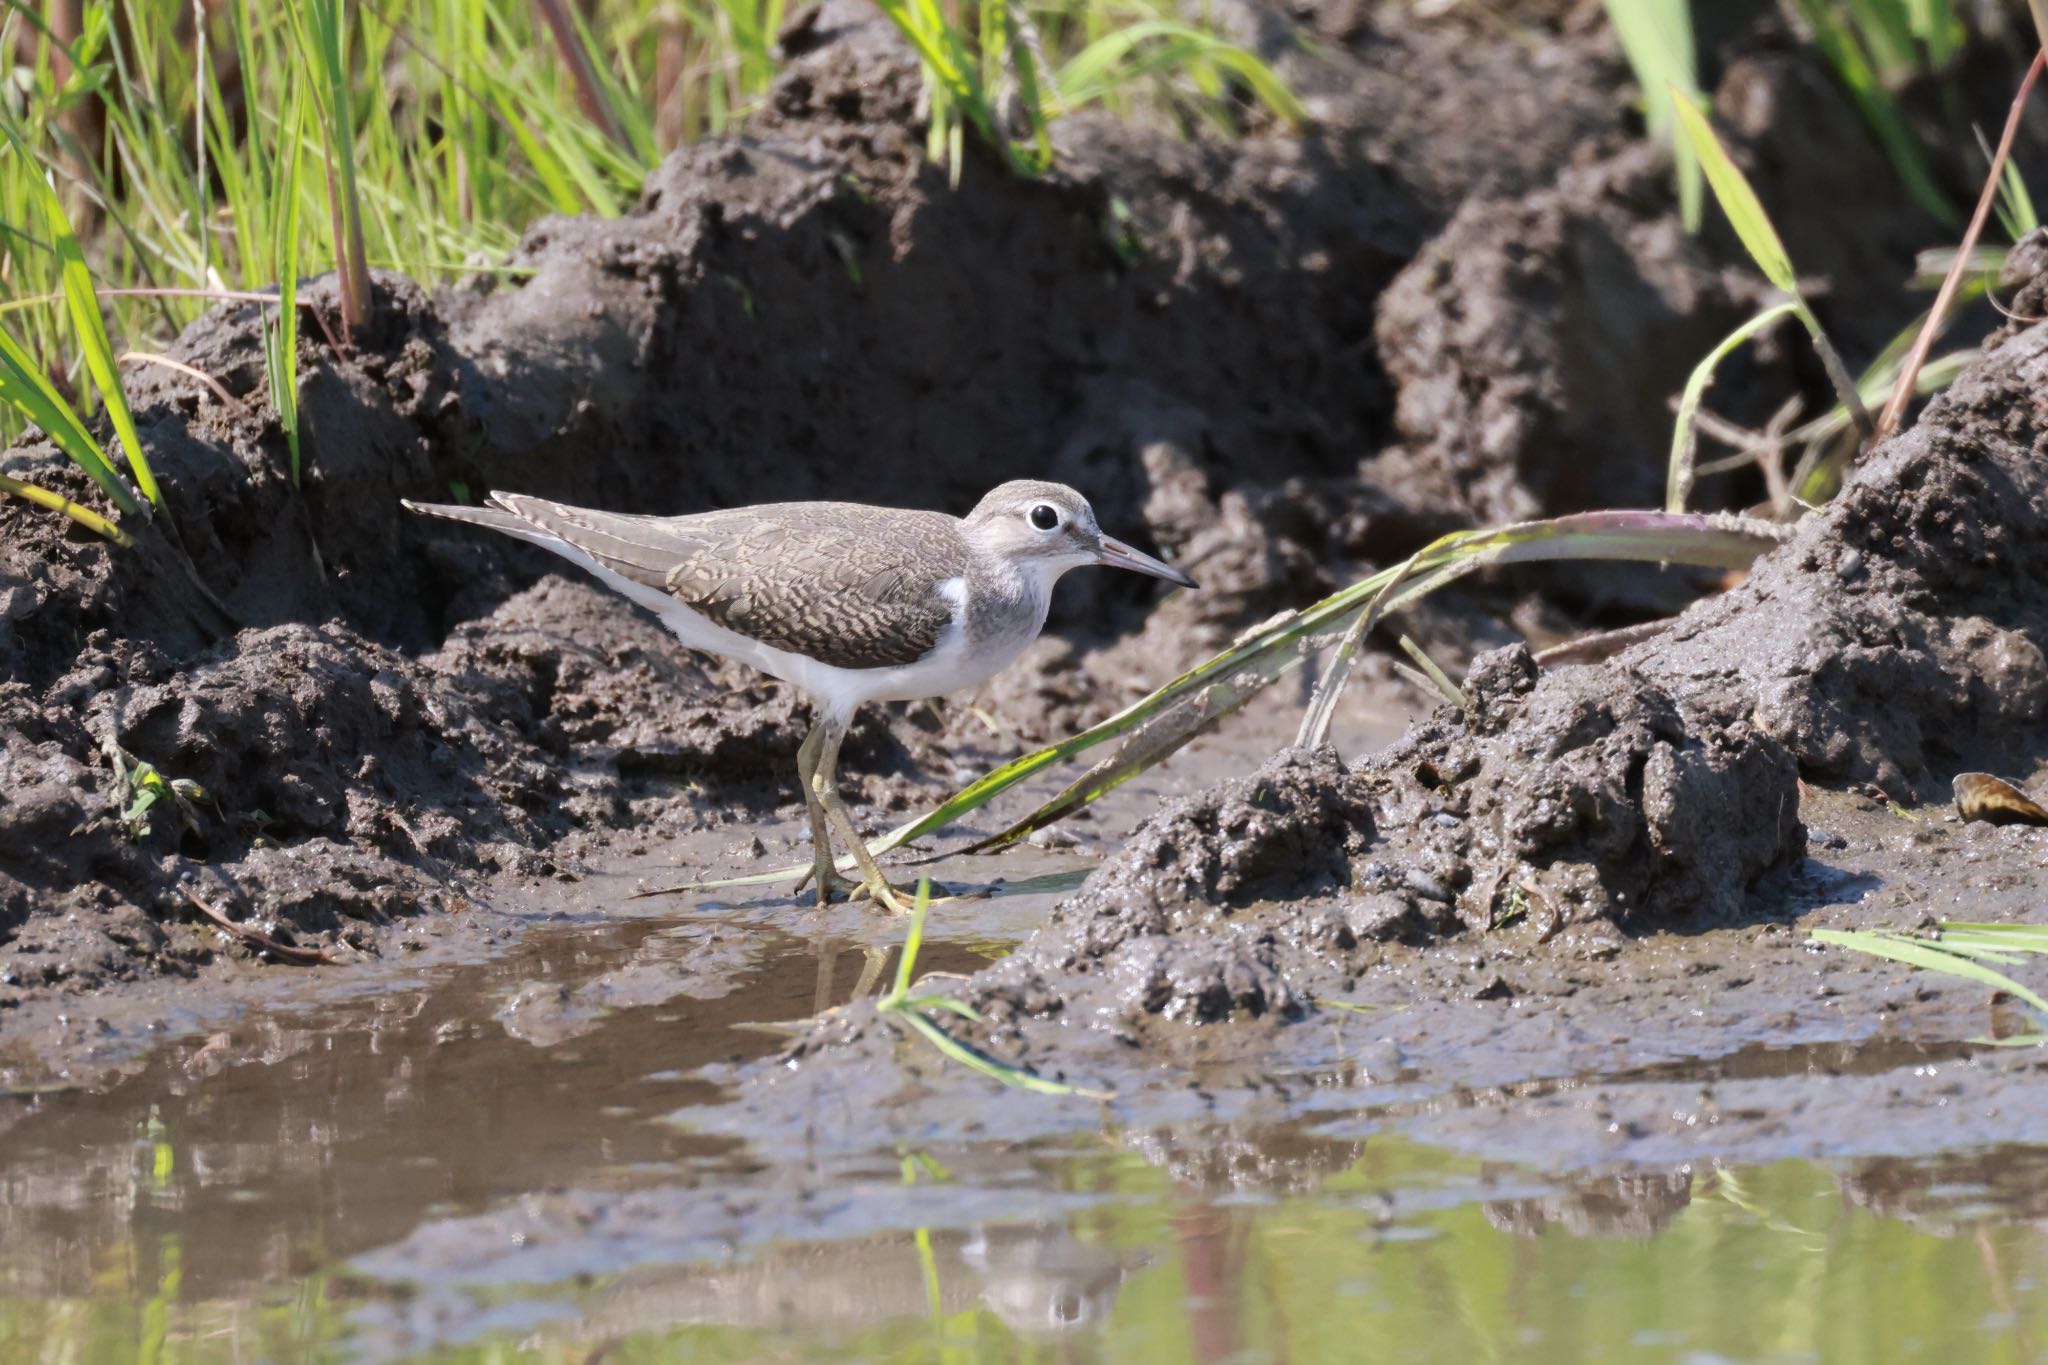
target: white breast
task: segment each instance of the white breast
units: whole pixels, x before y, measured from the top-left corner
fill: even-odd
[[[607,568],[584,551],[556,537],[538,531],[526,537],[579,565],[627,598],[651,611],[684,645],[747,664],[809,693],[827,715],[845,722],[866,701],[928,698],[978,685],[1010,663],[1035,639],[1044,621],[1048,595],[1037,592],[1035,617],[995,639],[983,638],[980,649],[970,653],[961,621],[966,592],[964,579],[947,579],[938,589],[955,607],[955,619],[941,634],[933,649],[913,664],[884,668],[843,668],[764,644],[732,631],[698,613],[665,592],[633,581]]]

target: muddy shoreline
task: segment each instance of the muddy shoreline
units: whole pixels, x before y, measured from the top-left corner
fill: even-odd
[[[496,907],[538,903],[595,920],[620,912],[619,867],[749,870],[788,857],[800,701],[682,649],[625,605],[524,550],[397,516],[396,499],[500,488],[672,512],[793,494],[963,508],[996,479],[1025,473],[1080,485],[1111,529],[1175,556],[1210,588],[1165,602],[1107,577],[1065,590],[1051,636],[980,696],[864,717],[846,748],[850,792],[878,824],[1020,751],[1098,718],[1255,623],[1459,526],[1658,499],[1672,394],[1700,355],[1765,297],[1731,241],[1678,229],[1666,161],[1626,121],[1625,66],[1598,23],[1541,8],[1515,28],[1332,7],[1228,12],[1304,93],[1317,125],[1190,143],[1086,114],[1059,123],[1060,172],[1027,184],[974,160],[956,188],[923,156],[914,66],[865,10],[833,5],[747,131],[676,154],[620,220],[547,220],[520,247],[517,279],[427,294],[383,278],[378,327],[346,358],[303,336],[306,481],[294,489],[264,405],[257,316],[233,306],[195,323],[170,351],[249,402],[228,408],[187,378],[145,370],[130,391],[204,593],[156,557],[120,555],[22,503],[0,503],[0,1077],[11,1091],[114,1083],[170,1037],[275,1008],[294,971],[195,917],[188,891],[289,948],[330,956],[307,991],[376,991],[405,974],[506,952],[532,925]],[[1540,671],[1504,620],[1569,630],[1669,613],[1708,587],[1697,575],[1564,573],[1491,582],[1431,607],[1416,627],[1469,678],[1470,707],[1433,714],[1384,677],[1363,685],[1334,751],[1272,755],[1287,725],[1217,742],[1228,763],[1139,787],[1082,843],[1103,865],[1038,926],[970,917],[1006,955],[958,986],[985,1019],[964,1034],[1003,1059],[1116,1090],[1115,1123],[1228,1122],[1253,1110],[1313,1122],[1322,1089],[1343,1089],[1349,1121],[1487,1153],[1512,1140],[1553,1168],[1783,1154],[1844,1125],[1883,1133],[1871,1155],[1944,1151],[1926,1089],[1886,1068],[1699,1114],[1693,1073],[1642,1079],[1643,1067],[1892,1038],[1956,1050],[1938,1093],[1988,1112],[1967,1142],[2020,1141],[2043,1122],[2027,1056],[1973,1050],[1984,999],[1804,945],[1807,927],[2031,917],[2039,835],[1947,824],[1938,801],[1963,767],[2033,776],[2048,693],[2048,487],[2042,468],[2048,327],[2002,326],[1966,375],[1746,579],[1609,662]],[[1866,359],[1913,306],[1898,282],[1935,229],[1898,205],[1880,150],[1816,62],[1761,13],[1712,35],[1706,62],[1720,112],[1843,344]],[[787,1157],[821,1099],[854,1116],[823,1145],[856,1156],[902,1139],[1069,1133],[1103,1118],[941,1067],[850,1000],[778,1057],[746,1047],[705,1071],[729,1097],[699,1120]],[[1729,366],[1713,401],[1737,422],[1823,387],[1809,357],[1783,344]],[[207,793],[132,816],[112,751]],[[46,441],[0,455],[6,471],[87,496]],[[700,899],[672,917],[722,916],[816,918],[771,896]],[[1747,506],[1757,489],[1734,477],[1701,488],[1708,506]],[[625,1007],[536,995],[535,1018]],[[901,932],[880,921],[837,933],[875,948]],[[1549,1081],[1635,1075],[1614,1093]]]

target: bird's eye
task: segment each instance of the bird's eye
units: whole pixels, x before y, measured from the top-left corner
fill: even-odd
[[[1058,510],[1050,504],[1041,503],[1032,507],[1027,515],[1032,526],[1041,531],[1052,531],[1059,527],[1061,519]]]

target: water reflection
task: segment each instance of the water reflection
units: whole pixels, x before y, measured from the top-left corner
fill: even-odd
[[[0,1097],[0,1361],[393,1359],[1074,1361],[1533,1360],[2033,1359],[2048,1342],[2048,1148],[2012,1147],[1906,1160],[1546,1173],[1421,1146],[1381,1132],[1339,1140],[1282,1124],[1212,1123],[1087,1136],[1045,1145],[886,1153],[855,1169],[755,1168],[735,1146],[665,1121],[714,1093],[694,1069],[766,1053],[775,1039],[731,1025],[800,1017],[843,998],[871,971],[871,954],[846,941],[801,942],[648,922],[584,927],[444,978],[297,1015],[255,1018],[163,1051],[106,1093]],[[1871,1057],[1773,1050],[1723,1058],[1721,1071],[1794,1075],[1877,1066]],[[932,967],[972,966],[965,949],[933,945]]]

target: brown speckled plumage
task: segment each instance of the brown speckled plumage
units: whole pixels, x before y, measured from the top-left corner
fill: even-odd
[[[966,574],[969,555],[955,518],[940,513],[836,503],[790,503],[665,518],[598,512],[510,493],[494,498],[511,513],[574,544],[617,573],[670,594],[707,618],[738,634],[845,669],[912,664],[933,648],[954,610],[934,585]]]
[[[1086,500],[1073,489],[1043,481],[1013,480],[991,490],[964,520],[937,513],[838,503],[789,503],[666,518],[608,513],[516,494],[492,493],[485,507],[404,503],[415,512],[489,528],[539,544],[585,568],[662,621],[685,645],[744,661],[807,692],[814,703],[814,723],[795,757],[811,831],[812,880],[821,906],[843,881],[833,854],[834,824],[858,867],[864,892],[894,911],[909,913],[909,905],[889,883],[836,790],[839,746],[857,709],[866,702],[930,698],[977,685],[1020,656],[1043,627],[1053,587],[1062,573],[1085,564],[1113,565],[1193,588],[1187,574],[1103,534]]]

